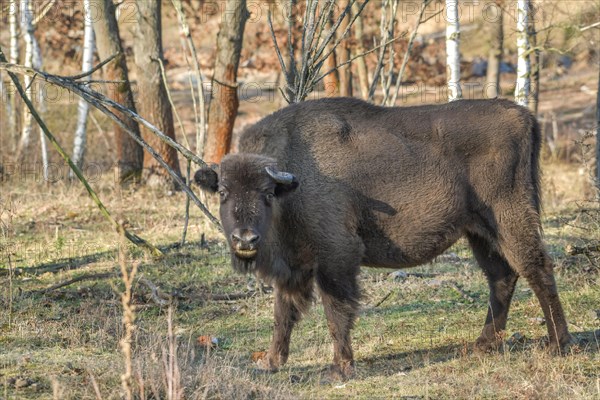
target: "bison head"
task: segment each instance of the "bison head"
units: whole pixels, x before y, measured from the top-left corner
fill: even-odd
[[[212,192],[218,192],[220,197],[220,216],[225,235],[232,250],[234,266],[247,271],[261,251],[268,251],[269,244],[265,241],[273,215],[273,211],[280,199],[298,186],[298,182],[295,176],[289,173],[278,171],[275,160],[264,156],[252,154],[236,154],[224,157],[220,166],[212,168],[206,167],[202,168],[195,173],[194,180],[202,189]]]

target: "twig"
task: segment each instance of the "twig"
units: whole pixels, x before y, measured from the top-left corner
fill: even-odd
[[[150,290],[152,299],[157,305],[162,306],[167,306],[173,302],[173,296],[168,295],[164,293],[154,284],[149,280],[145,278],[139,278],[139,282],[145,286]]]
[[[115,273],[109,272],[107,273],[98,273],[82,275],[75,278],[60,282],[49,287],[41,290],[34,291],[31,293],[39,293],[44,294],[73,284],[79,282],[89,280],[97,280],[114,277],[118,275]]]
[[[56,140],[53,134],[50,132],[45,123],[41,118],[20,84],[19,80],[14,73],[9,70],[7,71],[21,97],[38,123],[45,135],[78,178],[86,189],[89,195],[96,204],[102,213],[111,223],[119,233],[123,234],[126,238],[137,246],[144,248],[150,251],[153,255],[158,257],[162,256],[162,252],[158,249],[140,237],[127,231],[125,227],[114,219],[84,177],[80,170],[72,161],[68,155]],[[1,64],[6,64],[6,59],[0,47],[0,58]]]
[[[105,65],[111,62],[112,60],[121,55],[121,53],[117,52],[105,60],[101,62],[90,70],[77,75],[67,76],[60,77],[66,79],[77,80],[88,76],[93,74],[96,71],[100,69]]]
[[[576,246],[570,244],[566,246],[565,251],[568,255],[573,255],[571,256],[583,254],[588,255],[591,253],[596,253],[600,252],[600,244],[582,246]]]
[[[186,196],[185,213],[184,225],[182,235],[181,242],[181,246],[184,246],[187,234],[188,227],[189,221],[189,214],[190,198]],[[187,163],[186,180],[186,184],[189,188],[190,183],[191,169],[191,162],[189,159]]]
[[[412,50],[417,33],[420,25],[427,21],[421,21],[425,10],[428,5],[432,0],[424,0],[418,17],[417,22],[414,28],[408,43],[407,49],[404,55],[400,70],[397,77],[395,89],[394,94],[391,100],[388,105],[395,105],[404,74],[406,67],[408,63],[410,54]]]
[[[385,301],[389,298],[394,291],[394,289],[393,289],[389,291],[379,302],[375,304],[373,308],[377,308],[378,307]]]
[[[355,60],[359,58],[364,57],[369,54],[402,38],[406,36],[406,31],[403,34],[392,39],[391,39],[385,43],[375,47],[369,50],[357,55],[353,57],[347,61],[336,66],[325,73],[316,79],[315,82],[318,83],[328,75],[332,73],[338,69],[346,65],[351,63]]]
[[[134,112],[108,98],[102,94],[94,91],[89,88],[70,79],[64,78],[19,65],[6,63],[4,58],[0,64],[0,69],[4,69],[12,73],[17,73],[25,75],[29,75],[38,74],[46,81],[68,89],[75,93],[107,115],[116,122],[120,126],[139,144],[155,158],[171,176],[176,183],[192,200],[218,229],[222,230],[220,223],[181,179],[168,165],[160,155],[139,136],[134,134],[127,126],[123,120],[113,112],[108,109],[107,106],[113,108],[146,127],[160,139],[181,153],[183,156],[201,166],[208,166],[205,162],[195,155],[189,150],[178,143],[163,133],[157,128]]]

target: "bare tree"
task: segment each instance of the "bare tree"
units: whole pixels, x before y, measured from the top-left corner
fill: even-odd
[[[226,0],[224,4],[226,10],[222,14],[222,22],[217,38],[217,52],[212,83],[212,95],[217,95],[210,101],[208,117],[208,132],[204,158],[209,162],[219,163],[222,157],[229,152],[232,138],[233,128],[239,105],[237,79],[237,74],[242,46],[243,34],[248,16],[248,11],[246,7],[246,0]]]
[[[17,20],[18,22],[18,17],[19,7],[16,0],[10,0],[9,7],[9,24],[10,38],[9,61],[14,64],[19,63],[19,49],[18,40],[19,30]],[[19,134],[18,123],[17,118],[18,114],[17,109],[17,98],[16,89],[10,93],[9,104],[10,113],[8,113],[9,123],[9,128],[14,139],[16,139],[14,143],[18,140]]]
[[[134,43],[135,61],[137,70],[139,99],[137,103],[140,113],[169,137],[175,140],[175,135],[172,108],[169,102],[165,85],[161,76],[161,63],[163,59],[161,17],[161,0],[137,0],[137,24],[136,37]],[[179,175],[181,174],[176,150],[160,140],[143,126],[142,133],[144,138],[162,157],[173,170]],[[143,166],[144,166],[143,177],[148,184],[172,184],[168,174],[154,158],[145,152]]]
[[[119,81],[114,86],[110,86],[108,93],[111,99],[131,110],[135,111],[133,96],[129,80],[127,64],[121,41],[115,13],[115,7],[112,0],[90,0],[90,4],[94,12],[98,13],[93,19],[93,24],[98,52],[101,59],[106,59],[117,53],[118,55],[115,60],[103,68],[105,78],[110,81]],[[143,158],[143,148],[115,122],[114,128],[117,152],[119,183],[125,184],[132,180],[137,180],[141,177]],[[121,118],[125,120],[128,128],[138,136],[140,131],[136,122],[118,113]]]
[[[87,122],[89,110],[89,105],[85,100],[80,98],[78,105],[78,112],[77,125],[74,140],[72,162],[80,168],[83,166],[87,135]],[[93,69],[93,58],[95,46],[95,42],[92,21],[92,16],[90,4],[90,0],[84,0],[84,39],[82,61],[82,72],[84,73]],[[90,74],[81,79],[88,81],[91,79]],[[74,175],[71,170],[70,177],[74,179]]]
[[[460,28],[458,6],[458,0],[446,0],[446,42],[447,64],[448,101],[453,101],[462,98],[462,93],[460,83],[460,52],[459,48],[460,36]]]
[[[359,14],[354,24],[355,32],[354,32],[356,41],[355,52],[353,56],[356,60],[358,79],[362,99],[367,99],[369,91],[369,81],[365,57],[361,57],[359,56],[365,52],[365,48],[363,42],[364,29],[362,16]],[[352,12],[355,16],[358,12],[358,3],[353,3]]]
[[[357,0],[350,0],[345,7],[333,21],[331,29],[325,29],[328,19],[332,17],[334,10],[335,0],[327,0],[320,2],[316,0],[307,0],[302,18],[303,24],[301,39],[299,45],[294,45],[295,37],[292,33],[294,26],[292,18],[288,17],[288,34],[290,51],[289,61],[285,61],[275,34],[270,12],[268,16],[269,27],[279,61],[286,80],[286,85],[282,93],[285,99],[289,103],[301,102],[315,89],[316,85],[326,77],[336,71],[342,65],[337,65],[331,68],[325,68],[325,72],[321,71],[327,60],[341,42],[348,34],[357,17],[359,16],[369,0],[364,0],[341,35],[334,41],[334,37],[344,19],[350,12]],[[290,0],[290,10],[292,4],[295,0]],[[299,54],[295,54],[294,49],[298,49]]]
[[[490,98],[495,98],[499,96],[500,92],[500,65],[502,60],[504,36],[503,27],[503,0],[496,0],[494,9],[496,13],[495,18],[490,23],[490,38],[489,43],[490,47],[488,59],[486,82],[486,96]]]
[[[517,78],[515,90],[515,102],[524,106],[528,106],[528,102],[530,90],[530,69],[529,50],[530,50],[528,34],[528,20],[530,4],[530,0],[517,0],[517,51],[518,55],[517,74]]]
[[[336,50],[337,61],[340,65],[339,72],[339,79],[340,83],[339,90],[341,96],[347,97],[351,97],[353,93],[352,88],[351,52],[348,38],[340,37],[341,33],[345,32],[348,27],[352,17],[352,9],[342,21],[340,25],[340,30],[337,31],[337,35],[338,39],[341,39],[340,44]],[[349,4],[349,0],[344,0],[339,3],[342,8],[346,8]]]
[[[30,0],[20,0],[21,26],[26,45],[24,64],[26,67],[41,68],[41,52],[35,35],[34,16],[34,8]],[[17,151],[17,160],[22,161],[29,148],[34,127],[32,115],[28,109],[24,109],[23,118],[23,123],[20,141]],[[44,181],[48,182],[48,152],[47,150],[46,137],[40,129],[40,139]],[[27,94],[33,100],[33,82],[31,77],[25,77],[25,83]],[[40,90],[38,100],[40,104],[43,103],[43,98]]]

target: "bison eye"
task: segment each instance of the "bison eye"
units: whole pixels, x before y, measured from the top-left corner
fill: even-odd
[[[219,190],[218,192],[221,200],[224,200],[227,196],[227,192],[224,190]]]
[[[274,194],[272,193],[267,193],[266,195],[266,199],[269,203],[273,201],[274,197]]]

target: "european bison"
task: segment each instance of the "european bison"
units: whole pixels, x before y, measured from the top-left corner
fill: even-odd
[[[496,347],[505,328],[510,303],[518,276],[524,276],[540,301],[547,323],[550,345],[558,352],[562,352],[571,340],[555,284],[552,262],[545,250],[541,234],[539,172],[540,130],[535,119],[526,109],[506,100],[455,101],[449,104],[394,108],[382,108],[351,98],[333,98],[295,104],[272,114],[245,130],[240,140],[239,154],[225,156],[219,168],[205,168],[196,172],[195,181],[204,189],[219,193],[221,222],[232,252],[232,264],[236,271],[253,273],[272,282],[275,288],[274,336],[262,367],[275,371],[287,361],[292,329],[311,303],[315,281],[321,297],[334,345],[333,364],[330,368],[331,377],[343,379],[352,375],[354,363],[350,335],[359,307],[359,290],[357,279],[360,265],[390,268],[404,268],[426,263],[464,236],[468,239],[478,263],[488,278],[490,291],[488,315],[475,347],[486,350]]]

